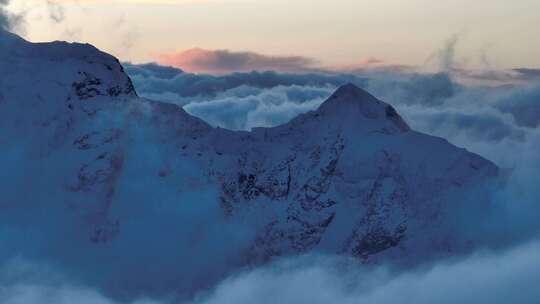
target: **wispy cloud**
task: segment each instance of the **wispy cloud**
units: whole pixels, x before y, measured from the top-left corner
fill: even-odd
[[[12,10],[8,11],[6,8],[16,1],[8,0],[0,0],[0,28],[12,31],[24,32],[25,23],[27,22],[27,15],[29,11],[37,7],[45,7],[45,13],[48,19],[57,24],[64,22],[66,16],[63,4],[63,1],[57,0],[45,0],[37,4],[34,2],[31,3],[23,2],[23,9],[16,12]]]
[[[20,13],[16,13],[10,12],[6,9],[10,4],[11,0],[0,0],[0,29],[8,30],[12,31],[13,30],[21,30],[24,24],[24,20],[25,14],[24,12]]]
[[[98,3],[109,4],[113,3],[130,4],[139,4],[162,5],[174,5],[197,4],[220,3],[243,2],[251,2],[255,0],[54,0],[58,3],[81,3],[79,4],[88,3]]]

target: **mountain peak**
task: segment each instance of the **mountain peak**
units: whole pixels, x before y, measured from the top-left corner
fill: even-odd
[[[59,108],[67,107],[70,111],[77,107],[85,107],[87,112],[90,105],[79,101],[97,98],[101,99],[116,98],[126,100],[137,96],[130,78],[124,71],[118,59],[88,44],[70,43],[57,41],[53,42],[31,43],[16,35],[6,31],[0,31],[0,70],[10,77],[5,77],[0,81],[5,89],[0,88],[0,104],[4,100],[15,103],[24,103],[46,116],[44,113],[52,112]],[[5,87],[24,88],[17,91],[6,90]],[[33,85],[23,85],[29,83]]]
[[[331,108],[332,107],[343,107],[347,104],[352,106],[373,107],[382,107],[387,104],[382,102],[372,95],[366,91],[351,83],[347,83],[347,84],[340,86],[329,98],[325,103],[332,104]]]
[[[384,129],[394,129],[398,132],[405,132],[410,130],[409,127],[397,112],[391,105],[381,101],[366,91],[351,83],[340,86],[318,109],[320,113],[336,117],[339,117],[340,122],[348,119],[357,125],[362,124],[365,126],[370,125],[385,126]],[[364,123],[359,122],[364,119]]]
[[[332,96],[341,97],[362,98],[371,98],[375,99],[375,97],[370,94],[366,91],[351,83],[348,83],[341,86],[336,90]]]

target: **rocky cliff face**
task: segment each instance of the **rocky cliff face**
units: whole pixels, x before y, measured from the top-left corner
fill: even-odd
[[[247,208],[265,208],[267,217],[265,226],[259,232],[249,254],[264,259],[274,256],[303,253],[315,250],[349,254],[367,260],[389,250],[398,255],[413,251],[421,245],[427,250],[433,249],[450,251],[465,245],[449,242],[451,236],[437,228],[438,223],[460,194],[497,175],[497,167],[478,156],[453,146],[444,140],[412,131],[392,106],[378,100],[366,92],[351,85],[345,85],[338,90],[316,111],[302,115],[285,125],[274,128],[262,128],[246,134],[236,133],[225,144],[210,138],[207,144],[227,153],[212,158],[209,163],[224,163],[221,168],[211,164],[221,186],[220,203],[226,213],[231,217]],[[225,148],[232,142],[240,142],[240,146]],[[211,133],[224,133],[222,129]]]
[[[493,163],[443,140],[411,130],[394,108],[353,85],[344,85],[315,111],[304,114],[281,126],[241,132],[213,128],[174,105],[138,98],[129,79],[116,59],[88,45],[60,43],[32,44],[11,36],[1,40],[0,70],[10,72],[0,79],[0,141],[5,149],[1,153],[4,170],[0,206],[8,211],[3,216],[17,216],[34,210],[69,219],[64,229],[71,229],[67,238],[64,230],[53,230],[50,238],[103,248],[99,256],[116,255],[115,246],[146,245],[155,241],[156,248],[167,242],[177,243],[184,248],[203,242],[212,242],[217,236],[208,237],[204,225],[239,225],[248,232],[240,244],[219,239],[220,249],[233,257],[236,265],[266,262],[274,257],[315,251],[352,255],[368,263],[384,259],[406,259],[467,249],[467,240],[456,239],[447,225],[452,209],[495,178],[499,171]],[[31,221],[15,220],[13,225],[33,227]],[[488,198],[478,194],[475,204],[489,204]],[[191,209],[204,208],[192,216]],[[223,238],[234,236],[237,232],[229,232]]]

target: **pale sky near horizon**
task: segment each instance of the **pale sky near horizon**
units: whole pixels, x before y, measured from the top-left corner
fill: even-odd
[[[63,20],[58,23],[48,17],[47,0],[12,0],[10,11],[26,11],[26,25],[22,35],[31,41],[62,40],[73,40],[89,42],[127,61],[140,62],[152,61],[161,54],[198,47],[206,49],[227,49],[235,51],[249,51],[270,55],[299,55],[319,60],[322,66],[355,64],[366,58],[375,57],[389,64],[422,65],[454,35],[458,34],[457,59],[468,66],[502,68],[529,67],[540,68],[540,0],[437,0],[192,0],[58,0],[64,9],[53,12]]]

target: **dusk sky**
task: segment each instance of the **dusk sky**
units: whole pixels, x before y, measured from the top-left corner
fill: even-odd
[[[300,66],[327,67],[359,65],[368,63],[408,65],[427,67],[434,63],[429,59],[453,37],[457,37],[456,60],[469,68],[486,68],[507,69],[520,67],[539,68],[540,44],[536,30],[540,25],[540,0],[518,0],[509,5],[507,0],[451,1],[411,0],[294,0],[60,0],[54,1],[14,0],[9,7],[10,12],[25,14],[25,21],[17,31],[31,41],[63,40],[88,42],[114,54],[124,61],[140,62],[159,61],[163,63],[174,64],[195,72],[214,72],[189,64],[196,58],[212,56],[211,52],[196,49],[186,53],[180,52],[195,48],[207,50],[225,50],[278,57]],[[257,68],[279,69],[272,60],[267,66]]]

